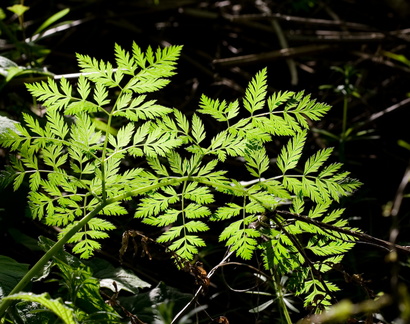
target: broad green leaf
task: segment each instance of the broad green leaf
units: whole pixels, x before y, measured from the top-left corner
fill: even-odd
[[[69,324],[76,324],[77,322],[74,316],[74,312],[70,307],[65,306],[62,300],[51,299],[47,292],[40,295],[29,293],[18,293],[20,294],[15,294],[4,298],[4,300],[24,300],[39,303],[46,308],[50,310],[60,318],[64,323]]]
[[[0,255],[0,299],[1,299],[10,293],[13,289],[28,271],[30,266],[27,264],[20,263],[11,258],[6,256]]]
[[[131,271],[120,267],[115,267],[108,262],[102,259],[94,258],[91,260],[85,263],[92,268],[93,272],[93,277],[99,279],[100,287],[110,289],[114,293],[117,291],[124,290],[134,294],[138,293],[140,289],[152,287],[150,286],[152,285],[142,280]],[[117,289],[116,289],[112,282],[115,282]]]

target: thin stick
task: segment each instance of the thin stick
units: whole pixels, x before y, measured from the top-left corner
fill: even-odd
[[[213,60],[213,65],[224,67],[228,67],[242,65],[265,62],[283,58],[289,58],[301,55],[311,54],[315,53],[328,51],[335,50],[337,47],[330,45],[325,44],[321,45],[314,44],[316,45],[309,45],[289,48],[278,50],[257,54],[253,54],[235,57],[230,58],[218,59]]]
[[[173,319],[171,323],[171,324],[175,324],[182,316],[186,311],[197,299],[199,295],[202,291],[204,286],[200,286],[192,298],[184,307]],[[210,279],[217,269],[223,265],[231,256],[231,255],[235,252],[228,250],[228,252],[218,265],[217,265],[210,270],[207,275],[207,278]]]

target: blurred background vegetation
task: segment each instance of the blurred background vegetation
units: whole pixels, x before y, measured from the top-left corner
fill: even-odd
[[[252,76],[263,67],[268,67],[270,90],[304,90],[312,96],[333,106],[331,112],[319,124],[312,124],[313,131],[307,149],[313,152],[321,147],[336,147],[334,160],[346,163],[346,168],[365,185],[352,197],[343,202],[352,226],[361,228],[365,233],[390,241],[392,229],[398,229],[397,244],[410,245],[410,231],[408,193],[410,146],[410,4],[403,0],[309,0],[259,1],[139,0],[46,0],[20,1],[2,0],[0,10],[0,115],[20,121],[22,111],[41,117],[44,112],[29,96],[23,84],[50,77],[68,76],[78,71],[74,53],[85,54],[110,61],[115,42],[128,49],[133,40],[143,48],[150,46],[185,45],[178,67],[178,74],[167,88],[158,94],[161,103],[188,113],[196,109],[201,94],[230,100],[243,96],[244,89]],[[374,246],[358,244],[335,275],[345,287],[339,297],[358,301],[381,292],[394,292],[391,282],[392,276],[399,276],[399,280],[408,286],[409,263],[406,255],[399,259],[400,272],[392,272],[393,265],[384,259],[389,252]],[[56,236],[51,230],[30,219],[23,188],[16,195],[9,189],[1,193],[0,202],[1,253],[22,262],[31,263],[38,259],[36,240],[38,235]],[[217,280],[218,292],[225,299],[204,297],[203,304],[209,304],[208,312],[225,312],[233,320],[247,318],[251,323],[269,317],[271,313],[250,314],[248,310],[256,306],[257,301],[223,287],[227,276],[240,283],[240,268],[230,270]],[[154,283],[161,281],[184,292],[192,293],[192,281],[186,282],[186,275],[173,270],[165,254],[159,251],[152,261],[128,255],[127,266]],[[114,264],[118,262],[122,231],[141,228],[137,221],[125,218],[118,220],[119,231],[104,243],[105,249],[100,255]],[[387,323],[398,315],[399,309],[393,306],[382,313]],[[212,263],[212,255],[222,253],[209,247],[207,262]],[[7,152],[0,149],[0,163],[7,163]],[[347,281],[347,274],[360,276],[358,282]],[[273,154],[278,149],[271,146]],[[164,271],[163,263],[169,265]],[[154,237],[155,233],[145,233]]]

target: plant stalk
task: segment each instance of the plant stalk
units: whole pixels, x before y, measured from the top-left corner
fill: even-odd
[[[344,139],[346,134],[347,116],[348,100],[348,96],[346,95],[344,96],[343,105],[343,117],[342,134],[342,138]]]
[[[63,248],[64,244],[76,233],[84,226],[106,206],[115,202],[120,201],[129,197],[148,192],[155,189],[172,184],[179,181],[184,181],[188,180],[188,176],[183,178],[173,179],[133,190],[124,194],[119,195],[103,201],[93,210],[89,213],[74,226],[59,240],[49,249],[37,263],[33,266],[13,289],[9,295],[12,295],[21,292],[27,285],[43,268],[48,261]],[[5,300],[0,303],[0,318],[2,317],[12,301],[13,300]]]
[[[276,292],[276,295],[279,302],[280,312],[283,317],[284,315],[287,324],[292,324],[292,320],[291,320],[289,312],[283,299],[285,298],[282,289],[282,285],[280,284],[280,280],[277,273],[273,273],[272,269],[269,269],[272,271],[270,271],[274,278],[274,280],[273,280]]]
[[[347,122],[347,118],[348,100],[348,96],[346,95],[344,96],[343,105],[343,111],[342,128],[342,132],[340,138],[340,147],[339,149],[340,161],[343,162],[345,161],[345,146],[347,134],[346,135]]]
[[[76,233],[88,222],[96,215],[107,205],[104,201],[97,205],[95,209],[89,213],[74,226],[59,240],[49,249],[37,263],[33,266],[13,289],[9,294],[9,296],[20,292],[25,289],[25,288],[32,278],[36,276],[43,268],[48,261],[63,248],[64,244]],[[0,318],[2,317],[12,301],[13,300],[3,300],[0,304]]]

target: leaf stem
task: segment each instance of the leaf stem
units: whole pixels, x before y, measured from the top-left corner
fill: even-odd
[[[348,100],[348,96],[346,95],[344,96],[343,105],[343,112],[342,129],[342,138],[344,141],[346,133],[347,116]]]
[[[102,187],[102,196],[103,200],[106,200],[107,196],[106,188],[105,183],[106,176],[105,171],[106,161],[106,157],[108,144],[109,134],[108,130],[111,126],[112,116],[110,113],[108,119],[107,124],[107,128],[105,132],[105,136],[101,160],[101,167]]]
[[[181,182],[187,181],[191,178],[187,176],[186,177],[176,178],[170,178],[164,181],[155,183],[150,185],[132,190],[118,195],[107,199],[106,201],[107,205],[135,196],[163,187]]]

